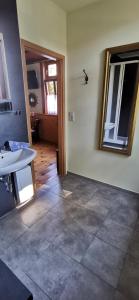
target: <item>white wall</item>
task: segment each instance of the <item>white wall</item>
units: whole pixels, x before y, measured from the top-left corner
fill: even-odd
[[[68,141],[68,150],[69,154],[68,163],[68,170],[91,178],[127,189],[139,192],[139,113],[138,116],[131,158],[121,155],[97,150],[98,139],[99,135],[99,122],[101,99],[103,68],[103,50],[108,47],[116,46],[135,42],[139,42],[139,0],[106,0],[89,6],[76,12],[71,13],[68,17],[68,57],[69,79],[68,89],[69,93],[68,98],[69,98],[68,111],[75,111],[76,121],[73,123],[68,123],[69,132]],[[89,83],[86,87],[81,84],[82,80],[82,69],[85,68],[89,76]]]
[[[66,18],[66,13],[60,8],[56,5],[50,0],[17,0],[17,6],[19,25],[20,37],[26,40],[37,44],[46,48],[57,52],[66,55],[66,41],[67,43],[66,36],[67,29]]]
[[[21,38],[56,52],[65,56],[65,77],[67,78],[67,17],[66,13],[60,8],[56,5],[50,0],[17,0],[17,8],[19,27],[20,36]],[[67,111],[67,79],[65,81],[66,86],[65,91],[65,105]],[[67,124],[65,121],[66,125],[66,132],[67,130]],[[66,152],[68,150],[66,146]],[[67,138],[67,133],[66,136]]]
[[[37,105],[34,107],[30,107],[30,111],[32,112],[39,113],[43,113],[42,102],[42,96],[41,81],[40,65],[40,63],[37,63],[33,64],[27,65],[27,70],[29,71],[34,70],[36,73],[39,88],[37,89],[29,90],[29,94],[32,93],[34,93],[37,97]]]

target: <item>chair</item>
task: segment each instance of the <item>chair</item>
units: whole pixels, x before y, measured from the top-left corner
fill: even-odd
[[[40,138],[39,135],[39,131],[40,119],[32,117],[31,118],[31,126],[32,140],[34,142],[38,142]]]

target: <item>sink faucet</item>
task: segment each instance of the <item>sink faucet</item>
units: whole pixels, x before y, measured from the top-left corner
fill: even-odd
[[[2,145],[0,147],[0,152],[1,154],[3,149],[4,150],[9,151],[10,150],[9,146],[9,142],[7,141]]]
[[[3,148],[4,147],[0,146],[0,155],[2,152]]]

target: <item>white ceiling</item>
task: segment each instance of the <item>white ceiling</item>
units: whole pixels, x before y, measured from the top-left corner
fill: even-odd
[[[63,9],[68,12],[70,12],[78,9],[92,3],[98,2],[101,0],[53,0],[53,2],[54,2]]]

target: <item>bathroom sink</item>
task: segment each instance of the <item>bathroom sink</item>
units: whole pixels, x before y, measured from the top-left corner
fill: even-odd
[[[2,153],[0,153],[0,176],[3,176],[14,172],[19,170],[23,168],[27,165],[34,159],[36,155],[36,151],[32,149],[28,148],[26,149],[21,149],[14,152],[8,151],[2,151]]]

